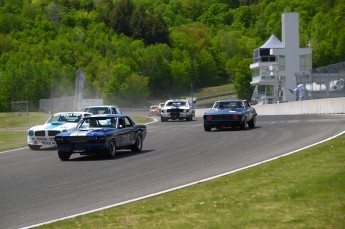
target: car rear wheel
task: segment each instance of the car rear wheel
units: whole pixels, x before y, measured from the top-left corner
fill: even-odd
[[[246,117],[243,122],[240,124],[240,128],[241,130],[245,130],[247,125],[247,122]]]
[[[69,160],[71,156],[71,153],[63,151],[58,151],[58,155],[60,159],[60,160],[65,161]]]
[[[109,158],[113,159],[114,157],[115,159],[116,153],[116,144],[114,140],[113,140],[109,143],[108,154]]]
[[[28,145],[31,150],[38,150],[42,147],[40,145]]]
[[[212,131],[211,130],[211,127],[209,125],[205,124],[204,125],[204,130],[208,132]]]
[[[256,116],[254,116],[253,119],[248,122],[248,126],[251,128],[255,128],[256,124]]]
[[[138,135],[137,135],[135,143],[132,148],[131,147],[132,152],[139,152],[141,151],[143,146],[143,141],[142,136],[139,132]]]

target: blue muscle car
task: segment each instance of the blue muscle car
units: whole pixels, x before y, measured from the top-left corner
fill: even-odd
[[[130,149],[134,152],[140,152],[143,146],[143,142],[146,136],[147,130],[145,125],[141,125],[135,124],[133,120],[129,116],[122,114],[102,114],[100,115],[93,115],[88,117],[84,117],[79,123],[75,131],[62,133],[55,136],[55,140],[58,150],[58,155],[61,160],[68,160],[73,153],[79,153],[80,155],[103,154],[113,159],[116,155],[117,149]]]
[[[220,100],[215,102],[211,110],[204,113],[203,117],[204,123],[204,131],[211,131],[212,128],[221,129],[228,127],[235,128],[239,128],[243,130],[248,126],[254,128],[256,124],[256,118],[257,114],[255,109],[249,105],[249,103],[245,100],[232,99],[228,100]]]

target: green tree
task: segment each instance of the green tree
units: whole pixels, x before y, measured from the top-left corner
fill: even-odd
[[[203,49],[196,55],[196,59],[198,66],[198,74],[200,78],[199,79],[198,85],[203,86],[208,86],[215,85],[217,76],[217,69],[215,61],[213,57],[207,50]]]
[[[123,33],[124,34],[131,37],[131,33],[129,24],[132,14],[134,10],[134,6],[130,0],[117,0],[114,4],[112,9],[109,15],[110,26],[119,34]]]
[[[191,61],[190,61],[188,53],[184,52],[177,48],[173,50],[173,59],[170,63],[170,67],[172,79],[173,82],[171,87],[171,91],[173,95],[178,95],[184,93],[185,93],[189,90],[190,86],[193,83],[192,78],[193,80],[192,74],[193,76],[193,67]]]
[[[254,89],[250,84],[252,78],[250,69],[248,67],[252,60],[251,58],[246,58],[248,59],[243,59],[239,61],[234,72],[234,78],[233,83],[234,81],[234,86],[236,90],[238,98],[243,99],[250,101]]]
[[[168,61],[165,54],[167,46],[165,45],[152,45],[145,48],[145,49],[141,58],[139,61],[139,65],[141,70],[141,76],[149,76],[149,86],[152,96],[156,97],[157,96],[168,96],[170,92],[171,81],[171,77],[169,65]]]
[[[150,94],[148,85],[149,83],[149,78],[147,77],[142,77],[136,74],[137,73],[133,73],[128,77],[126,78],[120,89],[121,95],[122,95],[123,103],[126,106],[139,106],[146,105],[147,98],[148,98]]]
[[[222,25],[231,24],[233,19],[233,17],[230,11],[228,11],[229,9],[228,5],[224,3],[213,3],[199,18],[199,20],[204,23],[207,24],[216,25],[214,26]]]

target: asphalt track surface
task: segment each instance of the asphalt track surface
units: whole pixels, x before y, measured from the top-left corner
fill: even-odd
[[[197,118],[193,121],[169,122],[162,123],[159,121],[148,125],[148,133],[144,143],[143,152],[135,154],[126,150],[118,152],[117,158],[112,160],[94,156],[88,156],[72,155],[71,160],[64,162],[58,159],[57,150],[53,148],[48,148],[37,151],[32,151],[27,148],[14,151],[0,153],[0,228],[20,228],[65,217],[152,194],[231,171],[291,152],[318,142],[345,131],[345,115],[307,115],[291,116],[258,116],[256,129],[234,130],[204,132],[202,118]]]

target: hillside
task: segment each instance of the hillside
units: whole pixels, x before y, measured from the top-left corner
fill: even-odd
[[[300,0],[287,1],[283,0],[246,1],[242,0],[229,1],[219,0],[204,1],[200,0],[189,1],[179,0],[170,1],[156,0],[103,0],[99,1],[83,0],[41,0],[37,1],[15,0],[0,1],[0,111],[11,111],[11,101],[29,101],[30,110],[37,110],[39,100],[43,98],[70,96],[75,93],[75,72],[82,67],[85,77],[84,98],[102,98],[108,103],[130,106],[146,103],[150,100],[183,95],[189,93],[191,84],[196,89],[232,82],[238,98],[250,99],[253,90],[250,85],[251,75],[249,65],[252,61],[253,50],[261,45],[274,33],[279,39],[281,35],[281,13],[286,12],[300,12],[300,25],[301,47],[311,47],[313,51],[313,66],[317,67],[345,60],[345,19],[344,12],[345,0],[324,1]]]

